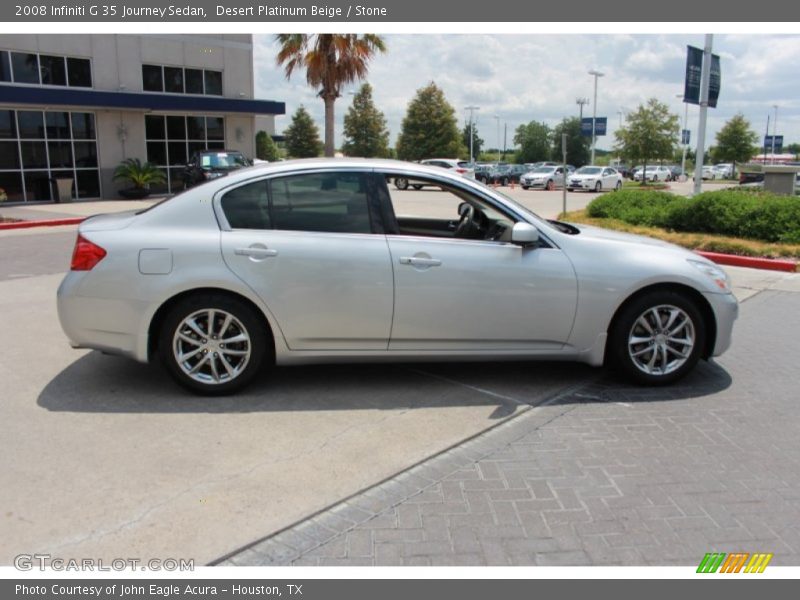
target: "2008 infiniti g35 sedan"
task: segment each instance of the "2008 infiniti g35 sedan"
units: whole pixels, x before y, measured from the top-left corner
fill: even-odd
[[[74,347],[96,349],[147,361],[158,358],[180,385],[200,394],[226,394],[241,389],[269,364],[391,360],[395,361],[525,359],[570,359],[598,366],[608,363],[639,384],[668,384],[685,375],[700,359],[718,355],[728,349],[738,306],[725,271],[700,256],[660,241],[585,226],[544,220],[495,190],[439,168],[395,161],[352,159],[316,159],[255,166],[203,184],[144,211],[92,217],[80,225],[71,266],[57,293],[61,325]],[[424,186],[420,192],[398,190],[394,179],[404,179]]]

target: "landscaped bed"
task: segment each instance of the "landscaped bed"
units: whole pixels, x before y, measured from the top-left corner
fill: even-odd
[[[591,202],[585,210],[571,212],[561,217],[566,221],[589,224],[654,237],[692,249],[755,257],[800,259],[800,198],[769,193],[727,189],[707,192],[689,198],[662,191],[623,190],[602,195]]]

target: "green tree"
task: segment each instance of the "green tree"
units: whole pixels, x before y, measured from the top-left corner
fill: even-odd
[[[552,137],[553,142],[552,155],[555,159],[560,161],[562,156],[562,134],[567,133],[567,162],[578,167],[582,166],[588,163],[590,159],[590,142],[591,138],[581,135],[581,123],[578,117],[565,118],[555,127]]]
[[[341,88],[346,85],[365,78],[368,71],[368,63],[376,52],[385,52],[385,44],[380,36],[373,34],[278,34],[276,38],[280,46],[276,59],[278,66],[283,66],[287,79],[298,69],[304,68],[308,84],[319,89],[318,95],[323,99],[325,107],[325,155],[333,157],[334,153],[334,103],[341,95]]]
[[[402,123],[401,131],[397,143],[397,156],[402,160],[418,160],[436,157],[463,157],[468,152],[462,142],[454,109],[446,99],[443,91],[432,82],[427,86],[420,89],[408,105],[407,111]]]
[[[479,137],[477,128],[473,120],[472,127],[472,156],[476,159],[480,154],[485,140]],[[467,121],[462,132],[462,141],[469,154],[470,148],[470,123]]]
[[[786,146],[786,151],[795,155],[795,160],[797,160],[799,155],[800,155],[800,144],[796,143],[791,143]]]
[[[322,150],[322,143],[319,136],[319,130],[310,115],[304,107],[300,106],[294,114],[290,126],[285,130],[284,134],[287,152],[291,158],[307,158],[319,156]]]
[[[616,139],[615,152],[621,157],[633,163],[641,163],[646,170],[648,161],[669,158],[674,152],[678,139],[678,116],[670,113],[668,106],[654,98],[650,98],[645,105],[640,105],[636,111],[627,115],[625,125],[616,132]]]
[[[716,145],[711,151],[711,156],[715,162],[732,162],[735,173],[737,163],[746,162],[758,152],[756,145],[759,139],[758,134],[752,130],[751,126],[742,113],[738,113],[724,124],[716,136]]]
[[[516,159],[521,163],[525,163],[536,162],[550,159],[552,143],[552,131],[545,123],[541,122],[531,121],[530,123],[521,125],[517,127],[514,137],[514,144],[520,147],[516,155]]]
[[[371,157],[389,157],[389,132],[384,114],[375,107],[372,97],[372,88],[369,83],[364,83],[354,97],[353,102],[344,119],[344,132],[345,140],[342,147],[343,153],[348,156]]]
[[[256,134],[256,157],[261,160],[265,160],[271,162],[279,160],[279,150],[272,137],[266,132],[262,130]]]

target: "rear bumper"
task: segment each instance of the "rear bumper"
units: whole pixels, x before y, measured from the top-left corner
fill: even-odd
[[[80,296],[78,293],[84,274],[80,272],[69,272],[60,285],[57,294],[57,307],[60,324],[72,347],[100,350],[107,353],[126,356],[142,362],[147,362],[147,340],[142,340],[139,334],[140,318],[147,308],[143,303],[132,300],[112,299]]]

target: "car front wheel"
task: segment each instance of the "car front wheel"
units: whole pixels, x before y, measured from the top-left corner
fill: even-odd
[[[270,337],[264,322],[254,310],[242,301],[222,294],[203,294],[188,297],[178,302],[168,313],[162,324],[159,340],[159,352],[161,360],[169,373],[180,385],[198,394],[212,396],[231,394],[238,391],[250,383],[260,370],[270,344]]]
[[[599,180],[598,182],[596,182],[594,189],[595,192],[598,193],[602,191],[602,184]]]
[[[398,190],[405,190],[409,187],[409,183],[407,178],[399,177],[394,180],[395,185]]]
[[[608,352],[609,363],[634,382],[647,385],[665,385],[681,379],[694,368],[705,345],[706,326],[696,303],[683,294],[673,291],[652,291],[626,304],[618,315],[610,332]]]

